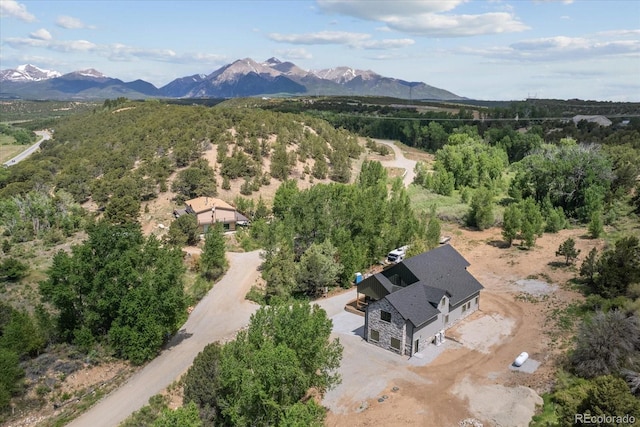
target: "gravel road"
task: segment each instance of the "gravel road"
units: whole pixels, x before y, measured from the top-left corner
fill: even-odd
[[[406,172],[403,178],[403,182],[406,188],[407,187],[414,182],[415,174],[414,169],[417,162],[416,161],[405,158],[402,151],[393,141],[389,140],[375,139],[376,142],[389,146],[393,150],[395,154],[395,159],[393,160],[381,161],[382,165],[388,167],[395,167],[404,168]]]
[[[148,403],[150,397],[159,393],[188,370],[197,354],[208,344],[215,341],[223,341],[233,338],[239,329],[247,325],[251,315],[256,311],[258,306],[244,299],[246,294],[259,275],[257,268],[261,262],[258,251],[246,253],[226,253],[231,266],[225,275],[201,301],[195,308],[181,330],[162,353],[132,377],[127,382],[100,401],[96,405],[68,425],[75,427],[115,427],[132,413]]]

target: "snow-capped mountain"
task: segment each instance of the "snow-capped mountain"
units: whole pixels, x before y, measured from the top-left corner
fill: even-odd
[[[348,82],[359,76],[364,80],[368,80],[383,77],[372,71],[368,70],[359,70],[344,66],[341,67],[324,69],[320,70],[312,70],[311,73],[322,79],[333,81],[339,84],[343,84]]]
[[[221,98],[279,94],[288,95],[327,95],[384,96],[400,98],[453,100],[462,98],[445,90],[433,87],[421,82],[411,82],[383,76],[369,70],[361,70],[343,66],[313,71],[307,71],[290,62],[283,62],[273,56],[262,63],[249,58],[239,59],[218,69],[207,75],[197,74],[176,79],[159,89],[144,80],[126,82],[108,77],[92,68],[62,75],[58,72],[41,69],[32,65],[26,65],[13,69],[0,71],[0,97],[14,97],[32,99],[100,99],[123,96],[134,98],[165,97],[172,98]]]
[[[30,64],[19,65],[16,69],[8,69],[0,71],[0,81],[27,82],[32,82],[45,80],[62,76],[60,72],[50,70],[42,69]]]
[[[0,97],[34,99],[104,99],[122,96],[134,98],[147,98],[160,96],[158,89],[150,83],[140,80],[128,82],[108,77],[102,73],[92,68],[73,72],[62,75],[58,72],[40,69],[34,66],[26,65],[13,70],[4,70],[0,72]]]

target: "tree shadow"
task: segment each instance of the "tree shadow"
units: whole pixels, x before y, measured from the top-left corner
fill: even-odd
[[[186,339],[190,338],[193,334],[191,333],[187,333],[185,329],[181,329],[165,344],[164,349],[166,350],[178,345],[183,341]]]
[[[563,261],[549,261],[547,265],[554,268],[566,268],[571,267],[572,264],[568,264],[568,265]]]
[[[510,247],[511,245],[508,244],[508,242],[500,240],[492,240],[486,243],[489,245],[500,249],[506,249]]]

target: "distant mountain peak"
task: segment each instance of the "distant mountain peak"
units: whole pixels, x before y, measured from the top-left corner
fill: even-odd
[[[291,62],[272,57],[263,62],[257,62],[251,58],[243,58],[223,66],[207,75],[196,74],[175,79],[160,89],[140,79],[129,82],[111,78],[92,68],[72,72],[62,76],[59,72],[41,69],[30,64],[21,65],[15,69],[0,70],[1,93],[5,96],[22,97],[28,99],[102,99],[125,95],[143,98],[163,96],[173,98],[207,97],[224,98],[276,94],[280,95],[307,94],[332,96],[337,95],[383,96],[410,99],[461,99],[461,97],[445,90],[433,87],[421,82],[409,82],[395,78],[382,76],[370,70],[362,70],[345,66],[313,71],[307,71]]]
[[[88,68],[90,69],[80,70],[73,73],[73,74],[85,77],[98,78],[104,78],[108,77],[106,76],[102,73],[92,68]]]
[[[339,67],[310,71],[315,75],[320,78],[332,81],[339,84],[347,83],[357,77],[360,77],[364,80],[369,80],[380,77],[378,74],[370,70],[360,70],[345,66],[341,66]]]
[[[31,82],[45,80],[61,76],[59,72],[40,68],[31,64],[25,64],[19,66],[14,69],[9,69],[0,71],[0,81]]]
[[[269,66],[273,67],[274,66],[283,63],[278,58],[272,57],[263,62],[263,65]]]

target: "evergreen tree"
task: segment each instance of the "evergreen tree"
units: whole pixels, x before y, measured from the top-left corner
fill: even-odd
[[[601,211],[596,211],[591,214],[590,223],[589,221],[588,227],[589,235],[593,238],[599,238],[602,234],[604,232],[604,228],[602,219],[602,215]]]
[[[430,216],[427,227],[426,232],[426,245],[427,249],[433,249],[439,245],[441,232],[441,227],[439,219],[437,218],[435,205],[433,205],[430,210]]]
[[[568,238],[561,244],[556,252],[556,256],[565,256],[565,264],[568,265],[574,261],[577,257],[581,251],[575,247],[575,240],[572,238]]]
[[[204,246],[200,260],[200,267],[202,275],[209,280],[215,280],[223,274],[228,264],[226,259],[225,250],[225,243],[223,227],[222,223],[219,222],[210,226],[205,234],[205,241]]]
[[[514,239],[518,236],[518,232],[520,231],[522,222],[522,213],[518,205],[519,204],[511,204],[505,208],[503,216],[503,226],[502,235],[505,240],[510,247]]]

